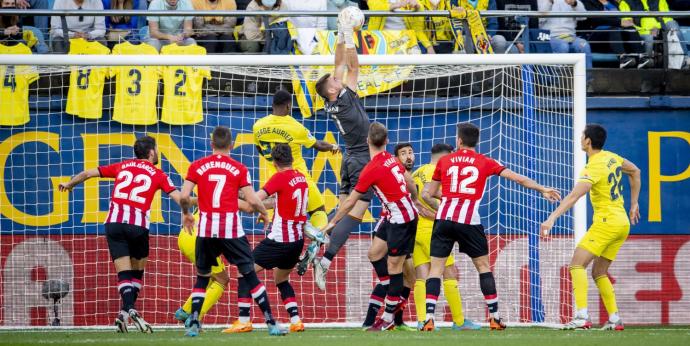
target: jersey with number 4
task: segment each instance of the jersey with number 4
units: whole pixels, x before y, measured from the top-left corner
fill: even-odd
[[[151,204],[155,194],[159,189],[168,194],[176,190],[169,177],[147,160],[133,159],[114,164],[97,167],[101,177],[115,178],[115,185],[112,196],[108,216],[105,223],[124,223],[149,228],[150,224],[149,218]]]
[[[387,212],[388,222],[396,224],[403,224],[414,220],[417,216],[417,210],[410,196],[404,176],[405,168],[397,159],[389,153],[384,151],[374,156],[368,164],[363,168],[356,186],[354,190],[364,195],[370,187],[373,187],[374,192],[381,201]]]
[[[271,196],[276,195],[276,204],[270,232],[268,238],[278,242],[293,242],[302,239],[303,235],[303,227],[307,220],[308,186],[306,178],[303,174],[296,170],[285,170],[274,174],[266,183],[263,188],[267,195]]]
[[[578,181],[591,183],[590,198],[594,212],[593,217],[593,222],[604,222],[615,225],[629,225],[629,220],[624,207],[622,176],[622,170],[623,158],[616,154],[608,151],[602,151],[589,158],[587,164],[580,174]]]
[[[239,189],[251,185],[251,178],[246,166],[226,155],[214,154],[195,161],[189,167],[186,179],[198,186],[198,199],[199,215],[198,236],[203,237],[233,239],[244,236],[239,213],[238,203]]]
[[[493,175],[498,175],[506,168],[496,161],[472,150],[461,149],[453,153],[445,156],[440,159],[436,166],[432,179],[441,182],[442,198],[436,216],[436,220],[447,220],[459,223],[474,225],[481,224],[478,208],[481,201],[488,178]]]
[[[113,120],[124,124],[137,125],[152,125],[158,122],[157,108],[158,82],[161,75],[159,66],[117,66],[110,69],[110,78],[117,78],[113,116]],[[112,55],[159,55],[154,47],[144,43],[135,46],[128,41],[117,45],[113,48]]]

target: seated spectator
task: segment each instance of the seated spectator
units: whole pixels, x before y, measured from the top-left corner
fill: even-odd
[[[194,17],[194,28],[198,44],[206,48],[207,54],[236,52],[236,48],[233,31],[237,21],[236,17]],[[236,10],[236,4],[234,0],[193,0],[193,6],[195,10],[210,11],[216,10],[223,11],[227,11]]]
[[[194,17],[190,16],[186,17],[168,16],[156,17],[158,16],[148,16],[147,18],[149,25],[149,37],[146,43],[150,44],[159,51],[165,45],[170,44],[187,45],[196,44],[195,40],[191,37],[193,34],[193,21]],[[190,11],[194,10],[190,0],[152,0],[149,6],[149,10],[183,10]]]
[[[654,41],[662,38],[662,29],[669,30],[679,30],[678,24],[671,17],[664,17],[661,22],[655,17],[644,17],[642,18],[623,18],[621,25],[625,28],[635,28],[644,41],[644,46],[645,54],[653,58],[654,54]],[[639,11],[669,11],[668,3],[664,0],[656,0],[652,1],[644,0],[620,0],[619,5],[620,12]]]
[[[529,30],[539,30],[539,21],[537,17],[524,18],[512,17],[499,17],[497,34],[492,39],[492,47],[495,54],[502,54],[509,50],[509,53],[525,53],[525,48],[523,42],[523,38],[529,38]],[[496,10],[519,11],[538,11],[538,5],[537,0],[496,0]],[[518,36],[521,30],[521,25],[525,25],[527,29]]]
[[[296,30],[297,34],[296,43],[301,53],[305,55],[311,55],[317,43],[315,39],[316,32],[320,30],[328,30],[326,17],[321,17],[311,16],[309,17],[291,17],[288,19]],[[301,0],[282,0],[281,10],[290,11],[326,11],[327,7],[327,0],[311,0],[307,1]]]
[[[265,43],[265,38],[263,30],[263,17],[245,17],[240,34],[240,47],[243,52],[254,53],[262,51]],[[246,7],[246,11],[260,11],[279,10],[281,7],[281,0],[252,0]]]
[[[105,21],[107,30],[107,40],[109,44],[113,45],[126,40],[128,41],[132,41],[134,36],[138,36],[136,31],[139,29],[139,17],[137,16],[130,17],[126,16],[113,16],[111,17],[106,17]],[[140,9],[141,4],[147,4],[147,0],[102,0],[105,9],[120,10]]]
[[[67,41],[64,36],[66,32],[70,38],[81,38],[98,41],[104,45],[106,45],[105,35],[106,31],[105,26],[105,17],[101,16],[69,16],[65,17],[67,28],[63,28],[61,17],[53,16],[51,19],[51,33],[50,33],[52,49],[54,53],[66,53],[68,49]],[[54,4],[54,9],[71,10],[103,10],[103,3],[99,0],[56,0]]]
[[[576,36],[576,26],[578,20],[584,20],[584,18],[567,17],[561,18],[539,18],[540,29],[549,30],[551,46],[554,53],[585,53],[587,61],[586,65],[588,69],[592,67],[591,49],[589,43],[584,39]],[[586,11],[582,3],[577,0],[539,0],[539,11],[550,12],[584,12]]]
[[[504,53],[507,47],[507,40],[501,35],[497,34],[498,26],[498,19],[495,17],[483,17],[482,21],[486,31],[489,36],[494,52],[499,54]],[[497,8],[496,0],[486,0],[488,1],[466,2],[461,2],[466,9],[482,11],[489,10],[496,10]],[[430,0],[431,4],[434,0]]]
[[[358,3],[348,0],[327,0],[327,11],[339,11],[347,7],[353,6],[358,7]],[[327,17],[327,24],[328,30],[337,30],[338,23],[337,22],[337,17]]]
[[[427,54],[435,54],[433,44],[429,39],[426,30],[424,17],[389,17],[372,17],[369,19],[368,30],[414,30],[418,41],[426,51]],[[370,11],[393,11],[400,10],[415,11],[424,10],[417,0],[369,0],[367,3]]]
[[[16,8],[21,9],[50,9],[53,1],[47,0],[16,0]],[[33,26],[39,29],[44,35],[47,34],[50,28],[49,17],[45,16],[35,16],[31,17],[27,16],[21,19],[23,25],[29,25],[28,19],[31,18]]]
[[[622,28],[620,18],[612,17],[593,17],[580,22],[577,29],[589,31],[587,37],[593,52],[608,53],[613,53],[619,56],[620,68],[629,68],[637,66],[641,68],[648,66],[652,62],[649,56],[644,55],[643,42],[640,36],[634,28]],[[606,0],[580,0],[587,11],[618,11],[617,4]]]
[[[0,44],[9,45],[14,45],[18,43],[22,43],[28,46],[35,53],[44,54],[48,52],[48,48],[44,41],[42,32],[36,28],[28,26],[22,26],[19,16],[0,16]],[[16,9],[16,0],[2,0],[0,7],[4,9]]]

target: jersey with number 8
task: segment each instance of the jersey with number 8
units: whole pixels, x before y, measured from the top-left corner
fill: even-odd
[[[167,175],[147,160],[133,159],[114,164],[98,167],[100,177],[115,178],[115,184],[106,223],[122,223],[140,226],[148,229],[150,225],[149,217],[151,204],[155,194],[159,189],[168,194],[176,189]]]
[[[286,170],[274,174],[266,183],[263,188],[268,196],[276,195],[276,205],[271,228],[268,238],[278,242],[293,242],[302,239],[303,235],[303,229],[307,219],[308,185],[305,176],[297,170]]]
[[[239,189],[251,185],[251,178],[246,166],[226,155],[215,154],[194,161],[189,168],[185,179],[197,185],[198,189],[199,222],[198,233],[199,237],[223,238],[230,239],[244,236],[239,214],[238,203]]]
[[[441,189],[442,197],[436,217],[437,220],[447,220],[465,224],[477,225],[482,223],[477,210],[482,198],[487,179],[493,175],[498,175],[506,168],[496,161],[472,150],[462,149],[452,154],[442,157],[437,164],[432,179],[441,182]]]

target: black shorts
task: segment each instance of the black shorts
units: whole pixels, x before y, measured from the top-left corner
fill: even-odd
[[[109,250],[112,260],[127,256],[136,259],[141,259],[149,257],[149,230],[143,227],[129,224],[119,223],[105,223],[105,229],[106,237]]]
[[[383,240],[387,242],[387,232],[388,226],[387,228],[388,221],[384,219],[379,219],[375,225],[373,231],[373,236]]]
[[[358,182],[359,176],[364,167],[370,160],[370,156],[368,152],[364,153],[360,153],[352,154],[346,153],[341,164],[341,180],[339,194],[350,194]],[[363,201],[370,202],[373,196],[373,191],[371,188],[359,199]]]
[[[271,269],[275,268],[282,269],[293,269],[299,260],[303,247],[304,243],[303,239],[293,242],[285,243],[277,242],[271,239],[266,238],[259,243],[253,251],[253,255],[255,263],[265,269]]]
[[[430,247],[430,256],[442,258],[450,256],[456,241],[458,243],[459,251],[465,253],[471,258],[475,258],[488,255],[488,243],[482,225],[474,225],[464,224],[446,220],[435,220],[433,228]]]
[[[410,222],[402,224],[396,224],[388,222],[387,221],[382,224],[379,230],[375,236],[386,241],[388,249],[387,256],[407,256],[411,255],[414,249],[415,240],[417,228],[417,219]]]
[[[197,270],[201,273],[210,273],[212,266],[217,265],[217,257],[222,254],[226,258],[228,262],[236,266],[241,275],[253,270],[254,263],[251,251],[251,247],[245,235],[241,237],[232,239],[218,238],[197,237],[196,242],[195,255],[195,259]]]

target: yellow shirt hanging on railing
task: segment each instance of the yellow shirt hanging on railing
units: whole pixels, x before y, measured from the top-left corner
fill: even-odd
[[[28,101],[29,85],[40,77],[33,66],[0,65],[0,126],[19,126],[28,123],[30,119]],[[5,54],[32,54],[31,49],[24,44],[20,43],[13,46],[7,46],[0,44],[0,55]]]
[[[72,66],[70,74],[70,83],[67,100],[66,113],[87,119],[101,119],[103,112],[103,93],[105,80],[109,73],[109,67]],[[102,55],[109,55],[111,50],[96,41],[89,41],[80,38],[70,40],[69,55],[87,55],[91,54]]]
[[[204,79],[212,79],[209,67],[191,66],[166,66],[162,68],[164,87],[164,98],[161,117],[161,121],[173,125],[182,125],[195,124],[203,120],[202,91],[204,84]],[[206,48],[197,45],[183,46],[173,44],[165,46],[161,50],[161,55],[206,55]]]
[[[117,77],[115,103],[112,119],[124,124],[137,125],[152,125],[158,122],[157,108],[158,82],[161,76],[160,67],[156,66],[117,66],[110,69],[110,77]],[[114,46],[112,55],[158,55],[157,49],[145,43],[137,45],[126,42]]]

